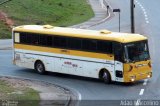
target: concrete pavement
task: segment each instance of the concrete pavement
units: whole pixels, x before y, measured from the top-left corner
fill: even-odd
[[[119,17],[120,19],[120,32],[123,32],[130,33],[130,10],[129,12],[130,8],[130,1],[128,0],[106,0],[107,3],[109,3],[110,7],[112,10],[115,9],[120,9],[120,12],[121,13],[115,12],[111,14],[111,15],[115,16],[113,17],[108,21],[105,21],[105,22],[99,25],[97,25],[93,27],[92,27],[89,29],[99,30],[107,28],[105,29],[116,32],[119,32]],[[138,14],[136,13],[140,11],[138,11],[137,10],[135,15]],[[120,14],[120,18],[119,15],[119,13]],[[137,9],[137,4],[136,7]],[[125,2],[125,6],[124,4]]]
[[[106,0],[88,0],[90,5],[91,5],[93,11],[95,16],[87,21],[83,23],[76,25],[70,27],[73,27],[78,28],[87,29],[91,27],[95,26],[102,23],[107,20],[110,16],[110,11],[109,13],[110,9]]]
[[[0,39],[0,50],[9,49],[13,48],[12,47],[12,39]]]

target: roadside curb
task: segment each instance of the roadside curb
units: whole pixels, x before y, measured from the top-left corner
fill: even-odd
[[[87,29],[93,27],[102,23],[109,19],[111,16],[111,11],[112,9],[109,3],[105,0],[103,0],[103,4],[106,10],[106,12],[109,12],[107,14],[109,15],[105,18],[94,24],[88,27],[87,28]],[[107,7],[108,5],[109,7],[110,8]]]
[[[11,47],[3,47],[1,48],[0,46],[0,50],[11,50],[13,48]]]
[[[21,81],[27,80],[25,81],[39,82],[43,83],[47,85],[52,85],[56,87],[61,89],[62,90],[66,92],[69,92],[70,94],[71,95],[67,97],[66,102],[64,106],[78,106],[79,103],[78,102],[80,101],[81,97],[79,97],[79,92],[72,88],[65,86],[55,83],[47,82],[43,80],[39,80],[30,78],[24,78],[16,76],[12,76],[0,75],[0,79],[1,78],[5,77],[4,78],[12,79],[23,80]]]
[[[109,19],[111,16],[111,10],[113,10],[109,8],[108,12],[108,16],[105,18],[94,24],[86,28],[87,29],[93,27],[102,23]],[[107,4],[108,5],[109,5],[106,1],[106,0],[103,1],[106,3],[106,4],[104,4],[105,6],[105,8],[107,8],[106,5]]]

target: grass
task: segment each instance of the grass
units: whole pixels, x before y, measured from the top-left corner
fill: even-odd
[[[13,88],[12,90],[11,87],[6,84],[8,83],[4,83],[6,82],[0,80],[0,91],[1,95],[3,93],[9,93],[13,92]],[[2,95],[1,97],[0,95],[0,99],[3,99]]]
[[[9,2],[0,6],[0,10],[6,13],[7,13],[8,17],[14,21],[15,22],[15,26],[19,25],[28,24],[48,24],[56,26],[69,26],[80,23],[86,21],[92,17],[94,16],[94,14],[90,6],[87,2],[87,0],[13,0]],[[5,28],[4,27],[4,25],[1,21],[0,24],[0,38],[7,38],[9,37],[7,28]],[[3,32],[3,27],[5,29]]]
[[[0,39],[3,38],[1,39],[7,38],[11,38],[11,29],[6,26],[3,22],[0,22]]]
[[[33,89],[27,87],[23,87],[15,88],[4,81],[0,80],[0,100],[1,100],[5,101],[3,102],[10,101],[18,103],[19,106],[21,105],[22,106],[38,106],[40,101],[39,93]],[[16,93],[19,92],[21,93]]]

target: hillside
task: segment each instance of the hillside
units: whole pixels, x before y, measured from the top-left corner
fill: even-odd
[[[86,0],[12,0],[0,6],[0,38],[6,38],[11,37],[11,26],[16,26],[26,24],[50,24],[56,26],[68,26],[80,23],[85,21],[91,18],[94,14],[90,6],[87,2]]]

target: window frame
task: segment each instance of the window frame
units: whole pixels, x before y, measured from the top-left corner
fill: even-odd
[[[20,33],[20,42],[18,43],[23,44],[29,45],[40,46],[54,48],[66,49],[71,50],[75,50],[87,52],[99,53],[108,54],[114,54],[113,50],[114,51],[113,47],[114,41],[105,40],[93,39],[87,38],[73,37],[60,35],[56,35],[42,34],[38,33],[22,32],[14,32],[14,34],[16,33]],[[34,33],[36,35],[39,36],[38,44],[28,43],[24,42],[26,43],[21,43],[21,33],[24,33],[26,37],[27,36],[33,36]],[[95,50],[89,49],[83,49],[83,41],[87,40],[85,41],[89,40],[90,41],[95,41],[96,43],[96,48]],[[111,47],[109,47],[110,49],[110,51],[104,51],[98,50],[98,44],[99,42],[110,43]],[[56,47],[54,43],[55,37],[63,38],[66,39],[66,46],[60,46],[62,47],[57,46]],[[80,40],[81,44],[80,43],[81,47],[77,48],[73,48],[69,46],[69,39],[75,39]],[[40,44],[40,36],[44,36],[49,37],[51,36],[52,40],[52,44],[50,41],[51,44],[46,44],[48,43],[44,44],[46,45]],[[46,41],[47,43],[47,39],[46,37]],[[15,41],[14,43],[16,43]],[[92,46],[91,44],[90,46]],[[93,46],[95,46],[94,44]]]

